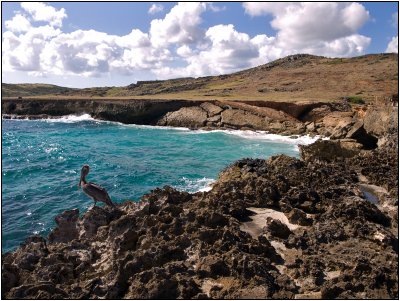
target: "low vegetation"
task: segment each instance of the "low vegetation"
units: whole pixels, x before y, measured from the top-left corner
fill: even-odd
[[[344,99],[350,103],[355,104],[365,104],[365,102],[362,97],[358,96],[348,96],[344,98]]]
[[[222,100],[271,101],[330,101],[339,99],[344,95],[358,95],[359,91],[363,91],[361,99],[350,96],[348,101],[358,103],[372,101],[377,98],[382,100],[385,96],[397,93],[398,85],[398,54],[376,54],[350,58],[328,58],[303,54],[289,56],[257,67],[226,75],[191,78],[192,77],[166,80],[142,81],[123,87],[98,87],[82,89],[73,89],[51,85],[31,84],[2,84],[2,97],[33,97],[37,96],[56,97],[108,98],[163,99],[209,100],[214,99]]]

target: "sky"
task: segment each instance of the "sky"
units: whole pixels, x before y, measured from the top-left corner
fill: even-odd
[[[183,77],[196,77],[225,74],[260,65],[291,54],[305,53],[330,57],[349,57],[372,53],[398,52],[398,2],[181,2],[2,2],[2,80],[6,83],[46,83],[70,87],[123,86],[142,80],[165,79]]]

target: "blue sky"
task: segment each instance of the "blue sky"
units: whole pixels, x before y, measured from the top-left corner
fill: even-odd
[[[188,3],[166,2],[52,2],[36,3],[2,2],[3,82],[11,83],[32,82],[49,83],[74,87],[105,86],[122,86],[140,80],[173,78],[187,76],[195,77],[228,73],[266,63],[277,58],[296,53],[308,53],[333,57],[348,57],[370,53],[397,52],[398,30],[398,2],[294,3],[238,2]]]

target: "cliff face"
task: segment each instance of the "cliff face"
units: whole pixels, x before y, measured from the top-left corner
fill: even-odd
[[[102,100],[80,99],[2,99],[2,110],[3,114],[11,114],[19,116],[33,118],[54,117],[73,114],[82,114],[86,113],[95,118],[125,123],[148,124],[155,124],[159,118],[168,112],[177,110],[183,107],[196,105],[196,102],[192,101],[149,100]]]
[[[299,160],[285,156],[278,156],[265,160],[243,159],[223,170],[210,192],[190,194],[169,188],[157,189],[142,197],[140,202],[127,201],[115,207],[92,207],[80,217],[77,209],[67,211],[56,217],[57,226],[46,239],[36,236],[30,238],[14,252],[2,255],[2,298],[128,298],[133,299],[186,298],[247,298],[341,298],[398,298],[398,279],[397,196],[396,167],[385,169],[388,161],[396,160],[396,152],[389,146],[356,155],[351,159],[331,161],[316,157]],[[376,205],[369,202],[363,193],[361,184],[385,186],[389,190]],[[387,177],[373,176],[385,172]],[[360,176],[366,178],[361,183]]]
[[[287,135],[320,135],[334,139],[351,139],[355,142],[360,143],[364,149],[372,149],[376,147],[379,139],[385,132],[395,130],[398,126],[398,107],[390,105],[376,107],[371,105],[351,107],[346,101],[329,103],[304,102],[295,104],[291,103],[232,101],[143,100],[114,100],[76,99],[27,99],[7,98],[2,100],[2,106],[3,118],[49,118],[72,114],[80,114],[89,113],[93,118],[128,123],[168,126],[185,127],[193,129],[234,129],[267,131],[271,133]]]

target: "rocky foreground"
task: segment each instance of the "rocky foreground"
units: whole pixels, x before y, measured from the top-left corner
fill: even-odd
[[[45,299],[128,298],[132,299],[185,298],[247,298],[358,298],[398,298],[398,140],[396,134],[382,137],[379,147],[372,151],[359,151],[351,154],[337,141],[320,141],[301,150],[302,161],[282,155],[267,159],[243,159],[223,170],[211,191],[190,194],[167,187],[157,189],[142,197],[141,202],[127,201],[115,207],[93,207],[81,216],[77,209],[66,211],[55,218],[57,226],[46,239],[38,236],[31,237],[15,251],[2,255],[2,297],[10,299],[31,298]],[[374,205],[366,199],[366,189],[378,198]],[[319,156],[323,151],[335,147],[335,156]]]

